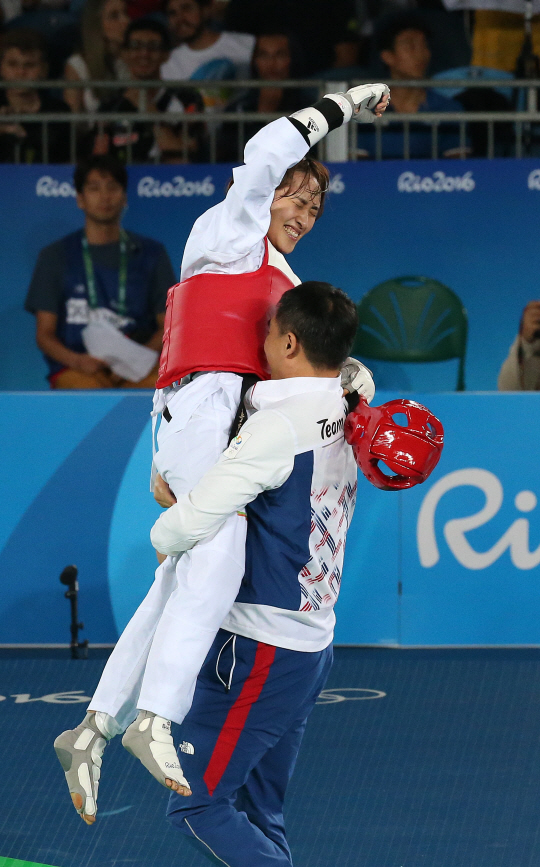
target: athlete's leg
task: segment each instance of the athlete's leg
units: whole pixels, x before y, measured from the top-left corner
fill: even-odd
[[[191,489],[207,469],[214,464],[227,443],[228,431],[234,417],[239,397],[241,378],[232,374],[219,374],[207,377],[201,377],[175,395],[171,402],[174,412],[173,425],[169,429],[164,421],[161,439],[164,450],[160,456],[164,478],[169,476],[178,494]],[[157,570],[155,580],[147,596],[124,631],[108,661],[90,706],[92,710],[99,712],[96,721],[108,739],[123,730],[136,715],[137,702],[148,654],[158,622],[177,583],[176,570],[177,558],[168,558]],[[188,686],[187,693],[183,698],[189,707],[192,686]],[[202,664],[206,651],[203,645],[198,666]],[[170,459],[171,475],[167,472],[167,455]],[[161,679],[160,685],[167,691],[167,683]],[[223,617],[225,611],[215,626],[214,635]],[[178,653],[182,653],[182,646],[177,646]],[[68,743],[69,738],[63,738],[63,744]],[[185,682],[191,684],[192,677]],[[88,728],[88,738],[92,731]]]
[[[116,718],[122,732],[135,717],[137,712],[136,706],[145,665],[155,632],[167,600],[176,587],[176,576],[177,558],[168,557],[156,570],[155,579],[149,591],[122,633],[104,669],[98,685],[90,703],[89,709],[104,712]]]
[[[220,626],[236,599],[244,572],[246,525],[245,515],[231,515],[214,537],[199,543],[178,561],[176,572],[177,578],[176,587],[165,605],[150,648],[139,695],[138,708],[181,723],[189,710],[197,677]]]
[[[123,731],[136,715],[136,701],[148,652],[154,632],[167,597],[176,585],[175,561],[168,558],[156,571],[156,579],[147,595],[126,627],[109,658],[91,702],[89,710],[97,713],[89,713],[77,728],[63,732],[55,741],[55,749],[65,774],[68,787],[74,806],[86,823],[91,824],[95,821],[97,810],[97,797],[103,751],[108,740]]]
[[[146,664],[138,704],[141,713],[127,730],[122,743],[162,785],[172,787],[175,780],[182,788],[175,788],[185,795],[191,794],[170,733],[170,719],[181,723],[190,708],[198,674],[223,620],[233,604],[238,592],[244,571],[246,520],[244,516],[233,515],[212,540],[199,544],[179,561],[177,569],[177,586],[166,605],[155,633]],[[148,710],[155,715],[150,726]]]
[[[246,525],[245,515],[232,515],[212,538],[199,543],[177,562],[177,586],[168,599],[153,639],[141,685],[138,708],[181,723],[189,709],[197,676],[221,624],[236,598],[244,572]],[[180,400],[181,390],[168,402],[171,422],[162,422],[158,436],[157,469],[176,495],[191,489],[227,446],[229,430],[235,415],[240,394],[241,378],[234,374],[211,374],[193,381],[193,398]],[[215,391],[207,395],[203,404],[194,408],[189,404],[195,400],[196,388]],[[200,455],[200,443],[204,443],[204,457]],[[187,428],[185,420],[190,411],[191,415]]]
[[[234,400],[238,400],[241,379],[233,374],[218,374],[211,377],[201,377],[175,393],[170,403],[173,414],[171,422],[162,421],[158,435],[159,450],[156,456],[163,476],[171,479],[178,494],[190,490],[200,478],[217,460],[227,443],[228,429],[236,412]],[[91,709],[105,712],[115,717],[123,730],[135,717],[140,689],[150,647],[160,618],[177,584],[177,568],[182,558],[169,558],[156,570],[154,583],[122,634],[108,661],[90,705]],[[163,680],[158,676],[160,687]],[[205,652],[199,664],[204,661]],[[221,619],[213,632],[219,627]]]
[[[96,716],[88,713],[84,720],[76,729],[66,731],[57,737],[54,743],[55,751],[65,773],[66,780],[74,807],[86,824],[91,825],[95,821],[97,809],[97,795],[99,784],[102,755],[107,744],[107,740],[96,724]]]

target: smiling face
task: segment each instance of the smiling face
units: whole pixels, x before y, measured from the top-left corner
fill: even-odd
[[[167,7],[167,14],[170,29],[178,43],[184,42],[189,43],[197,38],[204,31],[208,24],[208,20],[211,13],[211,6],[197,2],[197,0],[169,0]]]
[[[303,172],[295,172],[289,187],[277,189],[271,209],[271,220],[268,232],[268,237],[273,246],[280,252],[284,254],[291,253],[299,240],[311,230],[319,212],[321,204],[321,194],[319,186],[313,177],[309,176],[307,180],[303,185],[304,177]]]
[[[152,30],[139,29],[133,32],[129,36],[124,54],[124,58],[133,79],[138,80],[151,80],[160,78],[160,68],[167,58],[168,53],[159,34]]]

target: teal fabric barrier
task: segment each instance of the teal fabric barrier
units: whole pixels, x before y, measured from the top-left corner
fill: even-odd
[[[540,644],[539,604],[540,524],[538,519],[540,394],[414,394],[440,418],[445,426],[446,444],[439,466],[424,485],[399,493],[379,491],[360,476],[356,510],[348,538],[343,582],[338,607],[337,642],[352,644],[451,645]],[[61,643],[69,641],[69,606],[57,577],[70,562],[79,566],[80,614],[90,643],[113,643],[152,582],[156,562],[148,531],[160,511],[148,491],[151,448],[150,393],[0,393],[0,412],[4,422],[0,430],[2,501],[0,507],[0,643]],[[377,404],[390,399],[393,393],[377,392]]]

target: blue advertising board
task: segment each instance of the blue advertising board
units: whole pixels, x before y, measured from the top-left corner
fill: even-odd
[[[414,398],[427,405],[445,424],[445,445],[440,462],[426,483],[395,495],[360,483],[356,511],[347,543],[346,566],[343,588],[338,605],[338,640],[345,643],[386,643],[406,646],[540,644],[540,526],[537,503],[540,492],[540,462],[538,458],[538,433],[540,421],[540,394],[472,394],[459,395],[421,394]],[[378,393],[377,400],[382,403],[389,396]]]
[[[495,390],[498,370],[516,333],[523,305],[540,296],[536,255],[540,207],[540,162],[536,159],[486,161],[401,161],[352,163],[331,165],[333,180],[325,215],[289,258],[293,268],[302,279],[328,280],[344,289],[357,301],[378,282],[397,276],[425,275],[443,282],[456,292],[468,310],[470,325],[466,378],[470,390]],[[0,389],[46,389],[45,365],[35,344],[33,317],[23,311],[24,298],[39,249],[82,225],[82,213],[77,209],[69,166],[0,166],[3,207],[0,213],[0,252],[3,269],[3,289],[0,301]],[[232,168],[228,165],[142,166],[130,168],[129,204],[124,218],[125,227],[163,241],[169,252],[175,271],[179,273],[183,247],[195,218],[221,199]],[[452,361],[429,366],[373,364],[379,387],[401,390],[454,390],[457,364]]]
[[[415,394],[445,425],[446,444],[439,465],[425,484],[399,493],[376,490],[360,475],[356,510],[348,537],[343,583],[337,609],[337,643],[409,646],[540,644],[540,551],[538,431],[540,427],[540,394],[468,394]],[[66,643],[69,639],[69,607],[57,577],[67,564],[76,563],[80,578],[80,611],[90,643],[113,643],[152,582],[156,562],[148,531],[160,511],[149,492],[150,439],[150,393],[87,393],[0,394],[0,412],[4,422],[0,429],[2,503],[0,507],[0,643]],[[394,395],[380,391],[375,400],[382,404]]]

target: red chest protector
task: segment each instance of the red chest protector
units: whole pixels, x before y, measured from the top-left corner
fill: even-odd
[[[163,341],[157,388],[162,388],[195,371],[227,371],[243,374],[251,373],[268,380],[268,372],[263,347],[267,332],[269,318],[283,293],[294,286],[291,280],[278,268],[268,264],[268,244],[265,238],[265,252],[262,265],[257,271],[240,274],[223,274],[201,273],[173,286],[168,292]]]

